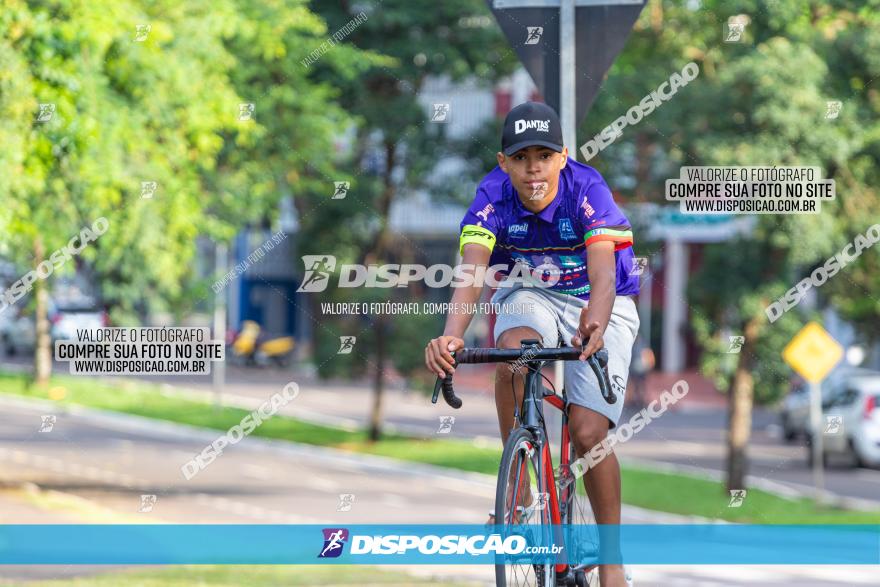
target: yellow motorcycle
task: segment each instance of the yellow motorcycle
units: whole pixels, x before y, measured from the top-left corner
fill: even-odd
[[[280,367],[289,366],[292,360],[292,354],[295,344],[295,338],[290,336],[271,338],[261,338],[261,328],[258,323],[246,319],[242,324],[242,328],[233,342],[231,356],[235,361],[243,364],[263,367],[274,364]]]

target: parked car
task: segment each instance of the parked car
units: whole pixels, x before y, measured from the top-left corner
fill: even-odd
[[[92,306],[57,306],[52,302],[49,309],[48,316],[51,323],[50,331],[52,340],[77,340],[77,330],[95,329],[108,326],[109,322],[107,313]]]
[[[0,323],[0,344],[2,344],[4,356],[12,356],[18,354],[26,354],[32,352],[35,347],[35,328],[33,315],[29,315],[20,313],[16,313]]]
[[[782,402],[779,417],[784,439],[788,442],[792,442],[799,438],[808,439],[810,434],[810,387],[808,383],[796,375],[791,382],[789,391]],[[849,366],[843,366],[834,370],[821,384],[820,390],[823,404],[827,402],[832,395],[837,392],[842,382],[846,379],[860,375],[870,375],[876,372],[870,370]]]
[[[860,370],[856,373],[850,374],[833,387],[831,394],[823,403],[823,460],[835,456],[845,456],[855,467],[880,466],[880,372]]]
[[[52,343],[56,340],[75,340],[77,336],[77,330],[100,328],[109,324],[107,313],[90,306],[60,306],[50,299],[47,310],[47,316],[50,323],[50,335]],[[32,353],[35,347],[35,325],[33,313],[27,313],[20,311],[5,319],[0,321],[0,343],[6,356],[20,355]]]
[[[780,415],[780,424],[782,428],[783,439],[790,443],[799,438],[808,439],[810,434],[810,405],[811,401],[809,384],[803,379],[797,377],[792,380],[789,392],[783,400]],[[852,374],[864,370],[845,367],[833,373],[822,383],[820,389],[822,401],[826,401],[841,379]]]

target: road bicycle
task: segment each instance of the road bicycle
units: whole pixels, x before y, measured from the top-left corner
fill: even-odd
[[[507,362],[526,369],[522,402],[515,410],[515,424],[505,444],[499,469],[494,513],[496,525],[512,533],[531,532],[532,538],[540,537],[543,544],[562,545],[561,553],[546,559],[546,563],[534,563],[532,558],[522,562],[506,559],[495,566],[496,585],[500,587],[538,586],[542,587],[563,586],[579,587],[591,584],[596,574],[596,554],[599,548],[598,531],[585,533],[585,528],[597,529],[583,484],[572,472],[570,465],[578,459],[570,439],[567,411],[568,401],[564,385],[559,393],[540,371],[548,362],[578,360],[582,349],[574,347],[544,348],[538,340],[523,339],[520,349],[466,348],[453,353],[454,365]],[[561,411],[560,467],[554,469],[543,409],[544,402]],[[598,379],[601,395],[607,403],[612,404],[618,400],[612,391],[607,371],[607,351],[603,349],[586,359]],[[451,372],[436,382],[431,403],[436,403],[440,393],[452,408],[459,409],[463,402],[454,394]],[[542,378],[551,385],[550,390],[542,384]]]

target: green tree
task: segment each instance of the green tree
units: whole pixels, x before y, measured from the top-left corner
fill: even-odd
[[[758,216],[752,233],[738,241],[706,246],[703,267],[692,279],[689,297],[694,329],[702,349],[702,368],[730,397],[728,484],[731,488],[743,487],[753,396],[764,403],[778,399],[786,387],[790,372],[781,360],[780,351],[802,320],[795,312],[769,324],[763,309],[870,224],[867,219],[877,217],[876,183],[878,122],[876,90],[870,85],[880,74],[875,50],[880,39],[875,2],[809,2],[782,0],[776,2],[654,1],[646,8],[627,48],[611,72],[584,137],[593,135],[690,60],[699,63],[701,75],[600,155],[595,162],[611,176],[636,178],[625,190],[638,199],[662,201],[664,179],[677,176],[681,165],[816,165],[837,182],[837,201],[823,204],[821,216]],[[876,332],[880,311],[876,297],[878,275],[876,256],[866,255],[821,290],[821,295],[867,332]],[[748,18],[744,43],[722,43],[722,26],[734,14]],[[726,355],[727,335],[745,335],[745,345],[738,355]],[[825,119],[827,101],[837,99],[845,103],[839,119]]]
[[[417,253],[413,242],[395,243],[388,225],[392,203],[404,192],[425,184],[429,171],[444,152],[445,137],[417,98],[428,75],[448,76],[455,81],[470,77],[489,83],[512,69],[516,61],[497,27],[491,26],[473,28],[467,17],[489,15],[485,2],[478,0],[456,0],[440,3],[400,0],[387,0],[379,4],[315,1],[310,6],[328,22],[328,32],[336,32],[362,12],[365,18],[346,38],[345,42],[392,58],[388,64],[376,65],[350,81],[333,82],[341,88],[341,102],[357,119],[351,172],[337,180],[352,180],[347,200],[331,201],[314,205],[322,211],[311,216],[306,231],[309,237],[308,249],[314,252],[334,252],[340,262],[384,263],[405,261]],[[379,315],[370,324],[371,345],[362,347],[368,349],[367,361],[372,364],[373,396],[369,432],[370,438],[378,439],[381,433],[384,366],[390,353],[394,344],[413,346],[414,340],[395,335],[390,318]],[[390,291],[352,292],[357,300],[371,300],[377,295],[385,298]],[[321,60],[314,66],[318,80],[329,76]],[[411,302],[412,290],[390,294],[397,300],[405,293]],[[451,116],[457,115],[455,96],[451,99]],[[341,230],[327,230],[334,221]],[[327,215],[334,219],[327,223]]]
[[[0,183],[6,252],[23,266],[31,269],[98,217],[106,217],[111,228],[63,270],[91,268],[117,323],[132,323],[151,310],[188,308],[207,295],[206,288],[194,289],[192,265],[196,237],[203,234],[224,240],[245,224],[268,214],[306,165],[299,163],[311,149],[327,149],[346,122],[327,84],[312,83],[291,57],[314,43],[322,25],[301,0],[253,4],[228,0],[218,2],[154,3],[59,0],[45,3],[9,2],[0,17],[0,119],[0,136],[9,147],[0,157],[4,167]],[[35,374],[44,382],[50,368],[45,283],[36,282],[38,346]],[[352,68],[360,53],[348,48],[335,56],[338,66]],[[240,119],[240,103],[256,103],[256,121]],[[35,122],[39,103],[53,104],[52,120]],[[142,182],[155,182],[157,189],[152,199],[141,199]],[[136,39],[136,25],[149,24],[142,38]]]

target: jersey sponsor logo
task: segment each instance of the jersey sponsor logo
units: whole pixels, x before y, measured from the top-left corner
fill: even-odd
[[[568,218],[561,218],[558,224],[558,228],[561,238],[565,240],[576,240],[576,236],[572,226],[571,220]]]
[[[521,223],[513,224],[509,225],[508,230],[508,236],[512,238],[524,238],[528,231],[528,222],[523,222]]]
[[[593,208],[585,198],[582,205],[583,209],[587,218],[592,218],[593,215],[595,215],[595,211]]]
[[[611,384],[612,388],[617,395],[625,395],[625,383],[620,375],[615,374],[611,378]]]
[[[461,236],[464,237],[478,237],[483,238],[487,240],[491,240],[492,236],[485,231],[481,231],[470,229],[463,229]]]
[[[515,134],[520,134],[528,129],[534,129],[540,132],[549,132],[549,120],[515,120]]]
[[[571,295],[577,296],[589,293],[591,285],[587,284],[582,286],[573,288],[550,288],[554,291]]]
[[[584,261],[581,257],[572,255],[559,255],[558,260],[559,258],[560,265],[564,267],[578,267],[584,265]]]
[[[489,214],[495,212],[494,208],[492,204],[487,204],[482,210],[476,213],[476,216],[480,217],[483,221],[487,221]]]

